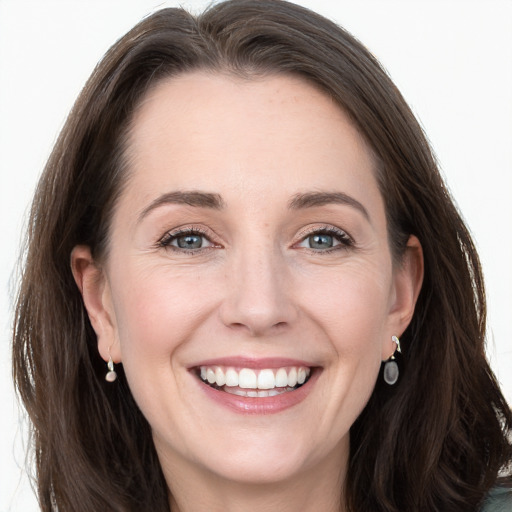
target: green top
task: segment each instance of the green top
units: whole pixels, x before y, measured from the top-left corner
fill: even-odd
[[[512,512],[512,489],[500,487],[494,487],[489,493],[482,507],[481,512]]]

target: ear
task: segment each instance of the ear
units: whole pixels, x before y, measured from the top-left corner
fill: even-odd
[[[411,235],[408,240],[404,253],[401,260],[394,269],[392,299],[390,303],[390,309],[388,319],[388,336],[383,346],[382,360],[386,360],[393,354],[396,347],[390,336],[396,335],[400,337],[411,321],[413,316],[416,303],[422,286],[424,273],[424,262],[421,244],[416,236]]]
[[[120,345],[118,341],[114,310],[112,303],[110,286],[105,271],[94,261],[89,246],[76,246],[71,253],[71,268],[76,283],[80,291],[92,326],[96,334],[98,343],[98,350],[102,358],[107,362],[110,356],[116,364],[121,361]]]

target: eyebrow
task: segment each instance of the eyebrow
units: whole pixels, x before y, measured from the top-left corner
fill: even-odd
[[[310,208],[332,204],[341,204],[350,206],[360,211],[368,221],[370,221],[370,217],[366,208],[358,201],[352,197],[342,192],[309,192],[296,194],[289,203],[289,209],[299,209]]]
[[[190,206],[220,210],[224,208],[225,204],[222,198],[219,194],[194,191],[173,191],[159,196],[144,209],[139,216],[139,222],[153,210],[163,205],[170,204],[182,204]],[[330,204],[341,204],[351,206],[355,208],[361,212],[368,221],[370,218],[368,212],[364,206],[358,201],[352,197],[342,192],[309,192],[296,194],[289,203],[288,207],[293,210],[310,208],[322,206]]]
[[[153,210],[161,206],[168,204],[180,204],[189,206],[219,210],[225,207],[224,202],[219,194],[194,191],[175,191],[163,194],[162,194],[153,201],[143,210],[139,216],[139,222]]]

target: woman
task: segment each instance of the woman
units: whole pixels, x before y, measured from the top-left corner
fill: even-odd
[[[43,510],[314,510],[333,511],[492,510],[491,497],[506,506],[507,493],[493,487],[510,485],[510,476],[497,477],[510,466],[512,416],[484,357],[485,300],[479,261],[466,228],[445,189],[423,133],[398,91],[368,51],[340,28],[312,12],[285,2],[244,0],[219,4],[196,18],[181,10],[165,9],[144,20],[110,49],[82,92],[53,151],[33,202],[26,266],[18,302],[14,340],[14,372],[18,389],[32,420],[40,502]]]

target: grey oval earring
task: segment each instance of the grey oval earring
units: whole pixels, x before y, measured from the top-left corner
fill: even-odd
[[[398,364],[395,357],[395,353],[384,363],[383,374],[383,378],[385,382],[389,385],[394,385],[398,381],[400,373]],[[401,353],[401,349],[399,340],[397,336],[392,336],[392,340],[396,343],[397,347],[395,352]]]

